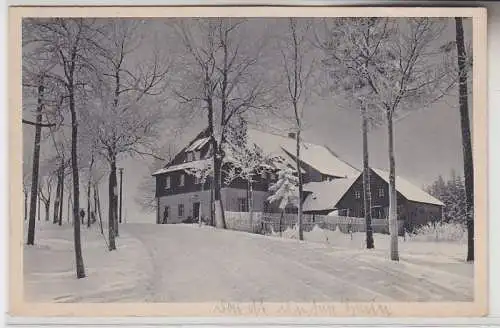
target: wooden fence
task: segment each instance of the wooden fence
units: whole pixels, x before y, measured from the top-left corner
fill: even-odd
[[[289,214],[253,212],[251,221],[249,212],[225,212],[226,224],[228,229],[249,232],[267,234],[273,231],[276,232],[284,231],[289,228],[293,228],[297,223],[298,218],[297,214]],[[332,216],[303,214],[303,230],[306,232],[310,231],[316,226],[323,229],[333,231],[338,229],[342,232],[346,233],[355,232],[366,232],[366,226],[365,219],[363,218],[340,216]],[[373,219],[371,224],[372,228],[375,233],[389,233],[389,228],[388,221],[384,219]],[[403,235],[403,222],[398,220],[398,234]]]

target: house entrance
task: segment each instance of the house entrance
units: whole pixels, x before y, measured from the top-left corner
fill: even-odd
[[[200,215],[200,202],[197,202],[193,203],[193,219],[198,219]]]

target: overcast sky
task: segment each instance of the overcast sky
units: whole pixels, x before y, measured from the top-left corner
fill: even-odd
[[[463,170],[461,140],[460,118],[457,97],[449,97],[425,110],[414,112],[395,125],[395,142],[397,173],[420,186],[430,184],[440,175],[447,177],[453,169],[461,175]],[[343,159],[357,167],[362,167],[362,148],[360,128],[361,124],[358,110],[339,106],[339,99],[332,97],[317,98],[304,112],[307,128],[303,134],[306,141],[325,145],[333,150]],[[154,214],[144,214],[134,200],[137,195],[139,183],[149,174],[148,165],[153,161],[149,159],[133,158],[121,159],[119,165],[124,168],[124,214],[128,221],[143,222],[154,222]],[[173,44],[171,32],[161,19],[145,22],[143,29],[145,38],[135,60],[140,61],[142,57],[150,52],[154,43],[163,52],[172,56],[178,55],[178,44]],[[384,169],[388,168],[386,126],[384,125],[369,132],[369,149],[371,166]],[[183,133],[173,140],[171,130],[178,122],[165,122],[164,126],[165,132],[160,144],[174,143],[181,147],[189,141],[207,124],[205,116],[199,114],[183,129]],[[284,21],[269,19],[251,19],[245,29],[245,39],[252,45],[252,37],[259,38],[263,33],[278,34],[280,28],[284,26]],[[31,168],[31,157],[34,134],[33,128],[23,126],[24,140],[25,167]],[[450,25],[443,35],[443,40],[454,40],[454,23]],[[49,141],[42,144],[42,158],[52,151]],[[271,50],[266,55],[272,60],[280,60],[281,53]],[[470,44],[471,26],[466,23],[466,41]],[[101,187],[102,198],[106,197],[106,187],[104,183]],[[107,206],[107,199],[103,199],[103,205]]]

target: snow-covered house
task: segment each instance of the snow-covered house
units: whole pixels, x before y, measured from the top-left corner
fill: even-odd
[[[178,223],[201,216],[206,219],[211,217],[212,192],[210,175],[204,180],[192,172],[210,168],[212,153],[207,131],[203,131],[182,150],[163,168],[152,174],[156,179],[157,223]],[[301,147],[301,172],[304,184],[304,193],[301,197],[304,213],[323,215],[336,211],[343,215],[354,217],[364,217],[364,207],[362,175],[359,170],[341,159],[325,146],[304,142]],[[442,218],[443,203],[398,175],[396,179],[396,188],[398,192],[398,218],[409,226],[416,226]],[[279,159],[280,163],[295,170],[295,135],[282,136],[248,128],[247,133],[247,143],[256,145],[268,158]],[[239,177],[227,184],[224,177],[227,171],[223,168],[221,194],[224,210],[234,212],[249,212],[249,191],[247,181]],[[256,175],[252,184],[253,212],[280,212],[277,204],[269,203],[268,199],[271,194],[269,190],[270,185],[277,180],[277,172],[268,170]],[[386,218],[389,204],[388,189],[388,172],[372,168],[370,176],[372,201],[371,205],[373,218]]]
[[[176,223],[200,216],[209,219],[212,191],[210,177],[203,181],[197,176],[192,174],[193,170],[201,170],[210,166],[211,160],[211,147],[207,132],[203,131],[181,151],[163,168],[152,174],[156,179],[157,223]],[[310,143],[303,143],[301,149],[301,172],[304,183],[327,181],[359,175],[359,170],[342,160],[326,147]],[[290,167],[295,167],[295,137],[292,133],[287,136],[282,136],[248,128],[247,135],[247,143],[257,145],[266,156],[279,159],[281,163]],[[221,191],[223,206],[226,211],[243,212],[248,211],[248,184],[243,179],[236,179],[228,185],[224,183],[224,176]],[[257,212],[272,211],[273,204],[268,202],[270,184],[277,179],[276,172],[267,171],[254,178],[252,198],[253,198],[253,210]]]
[[[340,214],[355,217],[364,217],[363,174],[358,174],[351,177],[324,182],[311,182],[304,185],[304,190],[307,194],[303,204],[304,213],[319,214],[327,214],[336,210]],[[398,212],[398,219],[403,221],[408,228],[428,223],[442,218],[444,204],[439,200],[429,194],[400,176],[396,176],[396,181]],[[370,169],[370,182],[372,217],[376,219],[387,218],[389,203],[388,189],[389,185],[389,172],[377,169]]]

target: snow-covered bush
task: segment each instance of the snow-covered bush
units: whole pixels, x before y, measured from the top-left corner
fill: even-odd
[[[421,241],[427,241],[432,242],[436,241],[455,242],[467,242],[466,226],[460,223],[444,222],[442,223],[429,223],[423,226],[416,229],[415,232],[410,235],[410,240]]]

